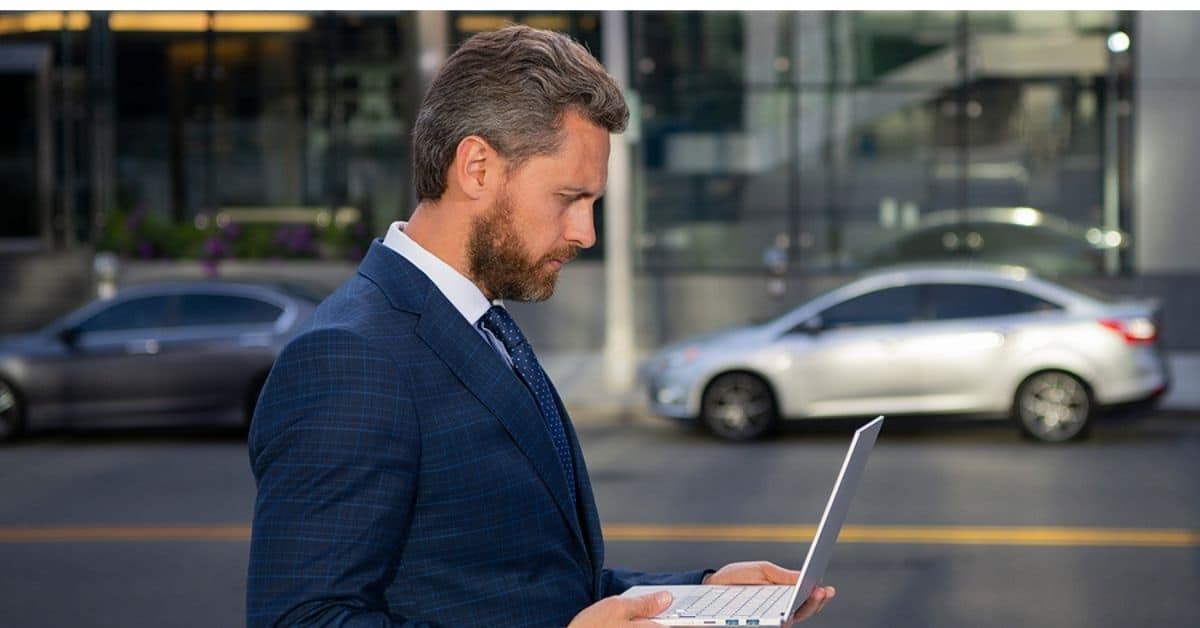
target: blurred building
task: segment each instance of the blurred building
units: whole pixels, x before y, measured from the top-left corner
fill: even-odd
[[[692,332],[770,315],[858,269],[870,253],[931,218],[977,208],[1035,208],[1100,243],[1115,237],[1090,266],[1068,270],[1084,281],[1165,299],[1168,307],[1167,345],[1177,351],[1200,350],[1193,314],[1200,302],[1200,261],[1192,244],[1200,219],[1188,204],[1200,194],[1200,179],[1192,174],[1200,148],[1200,67],[1192,61],[1200,14],[1099,11],[636,12],[620,14],[622,55],[604,49],[604,16],[596,12],[245,13],[35,12],[0,14],[0,109],[0,279],[8,289],[0,324],[9,329],[29,326],[70,299],[86,299],[92,253],[119,218],[153,216],[169,224],[207,228],[219,220],[364,224],[374,234],[412,210],[409,131],[424,86],[453,46],[471,34],[515,21],[571,33],[602,59],[624,58],[633,121],[625,139],[631,149],[631,253],[635,271],[637,344],[648,349]],[[593,303],[604,282],[604,242],[571,267],[558,299],[528,311],[539,346],[566,351],[593,351],[604,342],[603,309]],[[969,254],[974,241],[961,234],[944,242]],[[329,272],[349,272],[345,261]]]

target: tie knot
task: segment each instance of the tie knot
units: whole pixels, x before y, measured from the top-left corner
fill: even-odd
[[[514,320],[502,306],[492,306],[481,319],[481,323],[502,342],[508,352],[512,354],[522,345],[528,343]]]

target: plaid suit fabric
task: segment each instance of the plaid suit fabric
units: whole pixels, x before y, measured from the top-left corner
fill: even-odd
[[[318,308],[309,329],[284,349],[269,376],[252,423],[249,440],[251,466],[258,484],[247,585],[247,623],[251,626],[301,625],[324,626],[563,626],[580,610],[597,599],[645,581],[697,582],[701,572],[664,576],[602,569],[602,538],[585,466],[564,410],[564,426],[578,462],[576,484],[583,517],[576,517],[556,454],[535,403],[511,369],[414,266],[376,242],[356,274]]]

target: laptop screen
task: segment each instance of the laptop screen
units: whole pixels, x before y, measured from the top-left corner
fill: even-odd
[[[807,600],[822,579],[836,541],[848,512],[871,451],[879,433],[884,417],[879,416],[856,431],[811,544],[792,596],[790,616]]]

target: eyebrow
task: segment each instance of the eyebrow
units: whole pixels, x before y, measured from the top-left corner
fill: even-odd
[[[602,191],[598,193],[592,191],[585,188],[575,187],[568,187],[559,188],[559,193],[565,193],[582,198],[599,198],[605,193]]]

